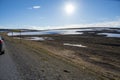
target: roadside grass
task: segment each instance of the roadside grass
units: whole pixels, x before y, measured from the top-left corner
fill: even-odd
[[[84,61],[85,61],[79,58],[78,58],[78,56],[74,56],[75,58],[72,59],[71,57],[67,56],[65,54],[61,54],[64,53],[63,51],[67,50],[69,48],[69,49],[72,49],[69,47],[66,48],[64,47],[62,48],[60,47],[59,49],[58,47],[52,46],[51,45],[47,45],[48,42],[46,43],[46,42],[34,42],[34,41],[22,40],[21,41],[19,39],[14,39],[12,37],[8,37],[4,35],[5,38],[7,41],[13,42],[13,43],[22,44],[25,45],[27,48],[33,50],[35,53],[40,54],[40,52],[44,53],[44,54],[48,54],[50,56],[54,58],[56,58],[66,62],[66,64],[69,64],[76,67],[78,67],[78,68],[83,69],[89,71],[90,73],[92,73],[96,75],[97,72],[97,76],[99,76],[101,78],[101,80],[119,80],[119,76],[114,75],[114,73],[110,73],[109,71],[106,72],[106,70],[98,66],[94,65],[91,64],[92,64]],[[98,60],[98,61],[101,61],[101,59],[100,56],[97,56],[97,55],[96,56],[90,57],[91,59],[93,59],[93,60]],[[99,47],[98,48],[94,46],[89,45],[88,43],[90,43],[90,41],[87,42],[88,46],[90,46],[93,47],[96,50],[96,49],[99,49]],[[118,50],[117,52],[120,51],[114,47],[114,49],[113,49],[113,47],[111,48],[111,46],[110,46],[110,50],[109,51],[111,51],[112,49],[114,50],[114,49]],[[98,43],[96,43],[97,41],[93,41],[94,44],[98,44]],[[47,61],[47,58],[43,58],[44,61]],[[105,48],[104,48],[104,46],[102,47],[103,49],[108,48],[105,46]],[[83,41],[84,44],[86,41]],[[60,40],[57,40],[61,42]],[[74,42],[71,40],[71,42]],[[72,53],[74,53],[73,51]],[[110,40],[113,41],[113,40]],[[119,41],[117,42],[118,43]],[[69,50],[68,53],[69,53]],[[101,40],[100,41],[101,42]],[[98,46],[100,46],[98,45]],[[58,54],[58,53],[60,53]],[[75,58],[77,58],[75,59]],[[91,42],[92,43],[92,42]],[[71,52],[71,51],[70,51]],[[98,58],[99,57],[99,58]],[[112,76],[113,75],[113,76]]]

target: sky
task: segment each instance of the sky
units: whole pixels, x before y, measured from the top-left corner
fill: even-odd
[[[120,0],[0,0],[0,28],[16,28],[35,29],[47,29],[64,28],[72,28],[91,27],[120,27]]]

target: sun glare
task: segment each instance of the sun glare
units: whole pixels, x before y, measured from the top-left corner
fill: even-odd
[[[72,3],[69,3],[65,5],[65,11],[67,14],[71,14],[74,13],[75,7]]]

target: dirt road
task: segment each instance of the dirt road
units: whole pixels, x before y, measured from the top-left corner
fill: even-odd
[[[79,69],[72,65],[67,62],[65,62],[61,60],[46,54],[42,52],[38,52],[31,49],[29,49],[29,47],[20,43],[16,43],[11,41],[6,40],[5,42],[6,46],[6,53],[2,55],[0,55],[0,80],[101,80],[101,78],[97,76],[96,75],[91,73],[85,69]]]

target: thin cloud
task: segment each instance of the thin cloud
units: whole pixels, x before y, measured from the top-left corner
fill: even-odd
[[[34,6],[31,8],[38,9],[41,7],[39,6]]]
[[[54,29],[67,28],[79,28],[92,27],[119,27],[120,29],[120,19],[118,19],[114,21],[106,21],[97,23],[85,24],[75,24],[71,25],[57,26],[45,26],[47,27],[43,26],[29,26],[29,29],[44,30],[47,29]]]
[[[33,6],[29,8],[27,9],[38,9],[42,7],[40,6]]]
[[[116,27],[120,28],[120,18],[118,18],[118,19],[110,21],[98,22],[98,23],[84,24],[76,24],[70,25],[56,26],[37,26],[23,25],[22,27],[27,29],[31,29],[42,30],[51,29],[55,29],[68,28],[80,28],[93,27]],[[5,28],[8,29],[6,28],[11,28],[12,30],[13,27],[8,26],[10,27],[6,26],[0,26],[1,29]]]

